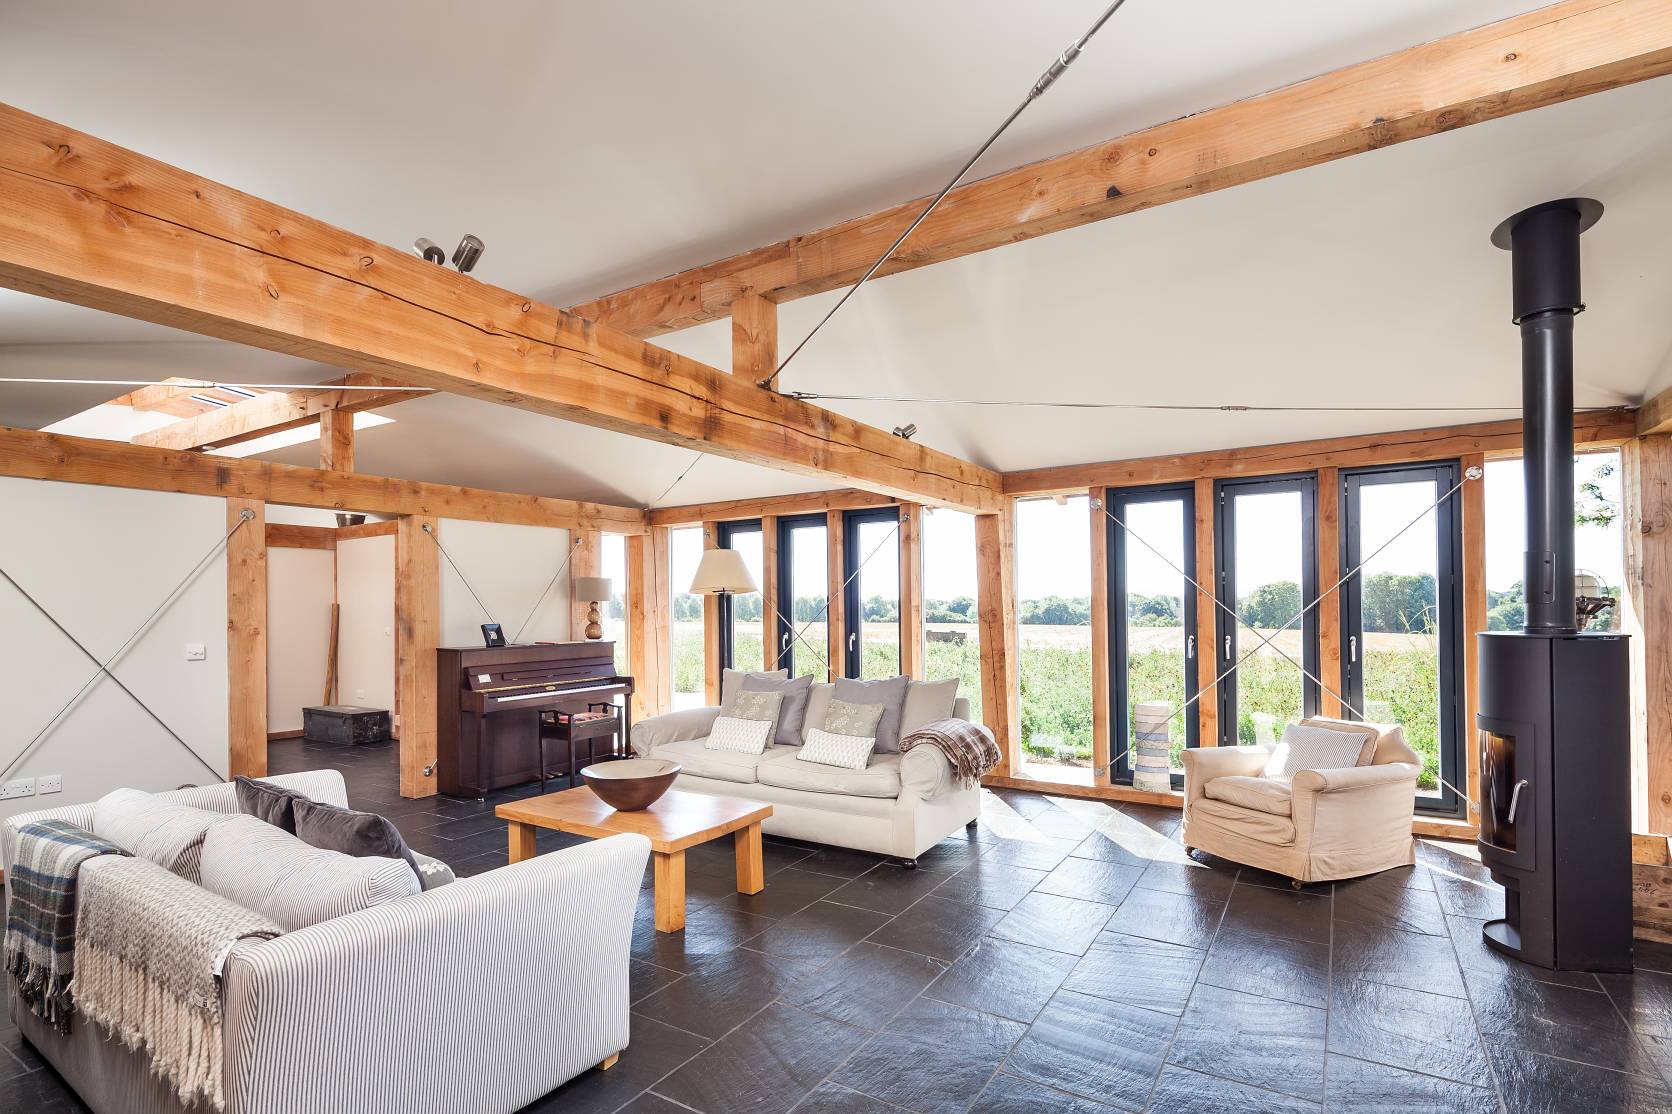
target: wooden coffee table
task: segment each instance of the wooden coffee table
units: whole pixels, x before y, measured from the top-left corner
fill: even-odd
[[[760,892],[764,886],[761,822],[773,814],[772,805],[740,798],[720,797],[670,790],[645,811],[619,812],[603,802],[586,785],[564,791],[498,805],[496,815],[509,823],[509,861],[515,863],[535,856],[535,834],[540,827],[596,838],[625,833],[639,834],[650,838],[654,868],[655,925],[659,932],[678,932],[685,925],[685,849],[730,834],[734,835],[737,891],[748,895]]]

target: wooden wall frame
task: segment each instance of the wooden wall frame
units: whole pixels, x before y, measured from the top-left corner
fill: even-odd
[[[226,527],[232,532],[226,544],[229,776],[264,777],[267,772],[267,660],[268,598],[265,505],[257,500],[229,497],[226,501]]]

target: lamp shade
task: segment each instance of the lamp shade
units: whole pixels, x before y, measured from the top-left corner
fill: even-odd
[[[703,554],[689,591],[699,595],[732,593],[745,594],[758,591],[758,587],[749,571],[741,553],[735,550],[720,548],[707,550]]]
[[[576,577],[574,584],[574,597],[580,600],[598,602],[610,600],[613,590],[612,580],[604,577]]]

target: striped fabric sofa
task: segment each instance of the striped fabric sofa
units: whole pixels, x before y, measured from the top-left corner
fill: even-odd
[[[227,1114],[432,1114],[515,1111],[621,1051],[628,1044],[628,965],[634,910],[650,848],[647,839],[625,835],[575,846],[262,941],[243,941],[227,957],[223,978],[225,1096]],[[12,1019],[26,1039],[98,1114],[174,1114],[188,1110],[149,1070],[149,1061],[80,1019],[61,1036],[10,996]],[[267,778],[325,803],[348,805],[341,773],[323,770]],[[0,827],[5,864],[13,862],[17,828],[33,820],[61,819],[90,828],[92,803],[18,815]],[[228,813],[238,811],[233,785],[223,784],[158,795],[176,803]]]

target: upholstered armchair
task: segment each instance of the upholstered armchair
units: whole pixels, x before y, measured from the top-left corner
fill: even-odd
[[[1273,747],[1205,747],[1184,750],[1185,790],[1182,837],[1186,847],[1291,877],[1295,884],[1359,876],[1414,863],[1412,828],[1414,797],[1422,759],[1406,744],[1401,727],[1315,718],[1304,721],[1305,726],[1376,735],[1369,763],[1341,769],[1302,769],[1288,779],[1265,776]]]

